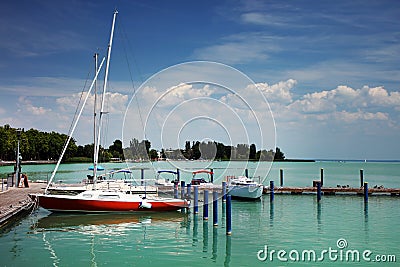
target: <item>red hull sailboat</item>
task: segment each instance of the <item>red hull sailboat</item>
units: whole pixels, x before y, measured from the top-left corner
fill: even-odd
[[[123,192],[109,192],[98,190],[91,191],[86,191],[74,196],[68,195],[52,195],[38,194],[30,196],[38,203],[38,205],[50,211],[61,212],[125,212],[153,211],[157,212],[166,211],[173,211],[189,207],[189,202],[184,199],[163,198],[155,196],[150,196],[145,198],[140,195],[134,194],[127,194]]]
[[[96,189],[97,173],[98,166],[97,165],[102,122],[102,115],[105,114],[104,109],[104,100],[106,92],[106,88],[108,77],[108,71],[110,59],[114,28],[117,12],[114,12],[110,39],[108,47],[104,82],[103,89],[103,95],[98,127],[97,142],[95,135],[93,177],[93,187],[89,190],[87,190],[75,195],[67,194],[49,194],[48,190],[70,141],[84,107],[93,87],[95,84],[101,68],[104,62],[104,57],[98,69],[96,63],[96,74],[92,83],[70,134],[48,184],[44,194],[33,194],[29,196],[41,207],[50,211],[65,212],[128,212],[151,211],[159,212],[179,210],[189,207],[190,202],[184,199],[179,199],[159,197],[152,194],[140,193],[135,193],[130,190],[116,190]],[[96,131],[96,122],[95,124],[95,133]]]

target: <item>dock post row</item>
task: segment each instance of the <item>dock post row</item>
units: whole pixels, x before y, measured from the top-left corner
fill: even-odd
[[[226,219],[226,235],[231,235],[232,233],[232,211],[231,196],[228,194],[225,195],[226,199],[226,205],[225,209]],[[212,205],[213,209],[213,225],[214,227],[218,226],[218,191],[213,190],[215,191],[212,191],[213,199]],[[209,199],[209,191],[204,189],[203,194],[203,220],[205,224],[208,220],[209,216],[208,215],[209,203],[208,205]],[[194,214],[198,214],[198,187],[194,187]],[[222,204],[225,205],[225,203]]]

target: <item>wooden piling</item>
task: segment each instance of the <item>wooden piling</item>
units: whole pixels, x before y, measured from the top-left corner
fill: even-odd
[[[226,209],[226,235],[231,235],[232,233],[232,213],[231,215],[232,210],[231,203],[231,195],[228,194],[227,196]]]
[[[363,187],[364,183],[364,170],[362,169],[360,169],[360,187]]]
[[[270,202],[273,202],[274,198],[274,182],[272,179],[270,182]]]
[[[364,202],[367,203],[368,201],[368,182],[364,182]]]
[[[204,190],[204,194],[203,207],[203,220],[208,220],[208,192],[209,194],[208,190]]]
[[[222,184],[222,201],[225,202],[226,202],[226,192],[227,188],[226,185],[226,181],[223,181]]]
[[[181,181],[181,199],[184,199],[185,197],[185,181]]]
[[[245,172],[245,177],[249,178],[247,177],[249,177],[248,173],[248,169],[246,167]]]
[[[214,226],[218,226],[218,193],[217,191],[213,191],[213,224]]]
[[[187,199],[191,199],[191,184],[189,184],[191,183],[187,184]]]
[[[174,198],[177,199],[178,197],[178,183],[174,184]]]
[[[319,180],[317,183],[317,201],[320,202],[321,200],[322,193],[321,190],[321,183]]]
[[[322,167],[320,170],[320,182],[321,180],[320,184],[321,182],[320,186],[322,187],[324,182],[324,170]]]
[[[198,186],[194,187],[194,214],[198,214],[198,187],[196,187]]]
[[[141,185],[145,184],[144,183],[144,170],[142,167],[141,172]]]
[[[283,183],[284,180],[283,169],[280,169],[280,187],[283,187],[284,181]]]

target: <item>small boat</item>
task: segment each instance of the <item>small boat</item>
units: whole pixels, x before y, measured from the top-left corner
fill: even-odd
[[[228,181],[228,193],[233,197],[245,199],[254,200],[258,199],[262,196],[263,190],[263,185],[260,183],[258,183],[252,179],[245,176],[239,176],[237,177],[231,177]]]
[[[213,186],[213,177],[214,173],[212,171],[206,170],[199,170],[192,172],[193,176],[191,183],[192,186],[199,186],[204,187]],[[200,177],[195,177],[199,174],[204,174],[202,173],[207,174],[207,176],[206,178]]]
[[[120,188],[122,187],[112,188],[118,183],[104,181],[97,175],[98,165],[98,159],[100,148],[100,140],[102,125],[102,117],[104,113],[104,102],[108,78],[108,72],[116,17],[118,12],[114,11],[110,39],[108,46],[106,67],[103,88],[101,110],[98,124],[96,129],[96,119],[94,120],[95,130],[94,132],[98,131],[97,137],[95,133],[93,172],[91,188],[86,188],[85,190],[74,195],[68,193],[54,194],[49,194],[49,189],[68,146],[91,91],[94,86],[105,59],[103,58],[99,67],[96,66],[96,73],[91,85],[87,93],[79,113],[66,142],[60,157],[45,190],[44,194],[31,194],[30,197],[41,207],[50,211],[65,212],[125,212],[154,211],[159,212],[179,210],[189,208],[190,201],[183,199],[165,198],[147,194],[147,186],[144,184],[144,192],[135,194],[128,188]]]
[[[179,170],[175,171],[167,170],[159,170],[157,173],[157,178],[155,182],[155,185],[158,186],[173,187],[174,185],[179,183]],[[168,173],[176,176],[176,178],[171,181],[170,179],[162,178],[160,177],[162,173]]]

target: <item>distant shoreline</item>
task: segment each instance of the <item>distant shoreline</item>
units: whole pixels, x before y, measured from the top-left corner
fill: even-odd
[[[21,161],[21,164],[26,165],[30,165],[47,164],[54,164],[58,162],[55,160],[30,160],[28,161]],[[0,161],[0,166],[11,166],[16,164],[16,162],[14,161]]]

